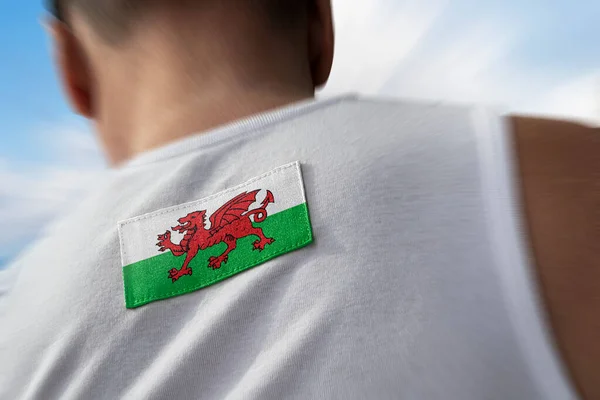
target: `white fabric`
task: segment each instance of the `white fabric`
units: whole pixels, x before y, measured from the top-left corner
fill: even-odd
[[[259,116],[177,142],[141,156],[107,176],[93,195],[19,260],[21,271],[0,320],[0,399],[461,399],[574,399],[547,334],[529,275],[523,239],[519,234],[509,157],[501,138],[507,134],[499,118],[489,114],[482,120],[472,108],[400,102],[367,101],[349,97],[322,102],[308,102]],[[153,211],[204,198],[294,160],[301,160],[315,243],[200,291],[130,310],[124,308],[117,222]]]

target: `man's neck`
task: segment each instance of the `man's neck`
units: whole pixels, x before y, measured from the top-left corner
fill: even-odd
[[[196,96],[192,93],[183,94],[180,101],[140,110],[135,117],[128,121],[129,129],[124,133],[115,138],[102,137],[107,153],[114,164],[118,164],[146,151],[157,148],[187,136],[207,131],[222,125],[241,119],[313,97],[315,92],[296,90],[266,90],[254,90],[239,92],[212,92],[210,96]]]
[[[144,34],[132,49],[122,52],[105,52],[110,59],[103,58],[95,61],[94,65],[106,65],[96,75],[103,89],[98,98],[98,130],[107,153],[113,164],[118,164],[138,154],[192,134],[202,132],[230,122],[315,96],[309,61],[304,59],[301,40],[297,40],[299,50],[282,42],[267,31],[261,36],[259,30],[251,28],[238,28],[215,37],[209,36],[212,31],[205,32],[179,33],[170,36],[155,28]],[[245,31],[254,33],[250,38],[246,37]],[[197,36],[204,37],[202,41],[197,40]]]

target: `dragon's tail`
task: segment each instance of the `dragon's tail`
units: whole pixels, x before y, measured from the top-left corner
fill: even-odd
[[[266,194],[265,198],[261,204],[261,208],[256,209],[251,211],[245,215],[249,216],[255,215],[254,221],[258,223],[263,222],[267,217],[267,206],[270,204],[275,202],[274,197],[271,191],[267,190],[267,194]]]

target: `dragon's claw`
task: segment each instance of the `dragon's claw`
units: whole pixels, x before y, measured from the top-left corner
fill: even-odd
[[[271,238],[265,238],[262,240],[257,240],[254,242],[253,243],[253,250],[259,250],[259,252],[262,252],[268,244],[272,244],[275,240]]]
[[[164,234],[159,234],[158,236],[158,240],[166,240],[170,239],[170,231],[167,230]]]
[[[167,231],[165,232],[167,233],[158,235],[158,243],[156,243],[156,246],[160,247],[161,252],[165,251],[170,240],[170,233],[171,232]]]
[[[185,275],[189,275],[190,277],[192,274],[192,269],[190,268],[182,268],[180,271],[174,268],[169,271],[169,277],[172,281],[173,283],[177,281],[180,278]]]
[[[214,269],[212,270],[220,269],[220,268],[223,263],[227,263],[228,259],[228,255],[220,255],[222,256],[214,257],[215,256],[210,257],[208,261],[209,263],[208,267]]]

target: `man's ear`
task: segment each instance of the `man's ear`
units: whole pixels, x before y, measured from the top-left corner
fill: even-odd
[[[67,25],[60,21],[52,19],[43,23],[46,30],[51,36],[53,44],[53,53],[62,84],[69,101],[75,112],[91,120],[94,116],[92,104],[92,75],[85,54],[78,41]]]
[[[332,68],[334,53],[334,30],[331,3],[331,0],[314,0],[308,2],[310,6],[308,17],[309,17],[309,58],[311,69],[313,84],[316,88],[323,86],[328,81]]]

